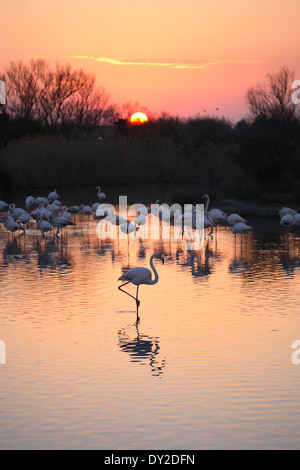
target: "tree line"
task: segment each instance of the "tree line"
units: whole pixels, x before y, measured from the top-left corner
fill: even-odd
[[[25,136],[52,133],[81,138],[82,133],[99,132],[99,126],[105,124],[114,124],[114,136],[125,137],[128,142],[137,140],[154,151],[166,142],[171,142],[175,149],[194,158],[210,146],[222,146],[230,151],[233,160],[238,163],[250,180],[259,188],[293,188],[300,191],[300,131],[299,106],[295,105],[292,99],[295,72],[283,65],[279,71],[267,74],[264,81],[249,88],[245,94],[249,109],[249,116],[234,124],[223,117],[192,117],[184,120],[164,114],[140,126],[128,126],[127,116],[137,109],[138,104],[127,104],[118,106],[110,102],[110,97],[105,88],[97,84],[95,76],[82,70],[73,70],[70,65],[56,64],[53,68],[43,59],[33,59],[27,63],[12,61],[0,78],[6,83],[7,101],[0,111],[0,147],[6,146],[9,141]],[[139,106],[139,110],[150,114],[146,108]]]

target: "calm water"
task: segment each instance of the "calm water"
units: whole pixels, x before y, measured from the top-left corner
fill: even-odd
[[[0,270],[1,296],[0,339],[6,343],[6,365],[0,365],[1,388],[0,397],[0,448],[5,449],[75,449],[200,449],[231,448],[299,448],[300,418],[300,366],[292,363],[292,342],[300,337],[300,231],[287,234],[276,221],[252,220],[253,233],[235,239],[230,228],[220,226],[212,238],[206,237],[202,249],[189,252],[184,242],[134,239],[126,240],[98,240],[96,233],[96,222],[76,215],[76,226],[70,227],[62,239],[50,236],[44,240],[31,225],[24,237],[9,237],[2,227],[0,233]],[[131,266],[148,266],[150,256],[159,249],[164,255],[166,264],[156,263],[160,278],[157,285],[140,287],[140,320],[137,324],[134,300],[117,290],[119,275]],[[133,293],[136,289],[132,286],[127,289]]]

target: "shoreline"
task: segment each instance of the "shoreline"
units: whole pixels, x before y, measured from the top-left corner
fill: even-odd
[[[128,196],[128,204],[141,203],[147,205],[154,204],[158,198],[161,204],[165,203],[171,205],[175,203],[183,204],[203,204],[202,196],[207,189],[203,182],[199,183],[182,183],[179,188],[178,182],[174,183],[169,182],[167,183],[131,183],[127,184],[121,183],[108,184],[104,185],[102,189],[107,195],[106,203],[118,205],[119,196]],[[218,207],[228,214],[237,213],[244,217],[248,216],[267,217],[279,217],[278,211],[284,206],[288,206],[300,212],[300,204],[288,196],[285,202],[282,196],[282,201],[266,202],[256,201],[252,199],[247,200],[235,198],[222,197],[218,190],[209,192],[211,199],[210,208]],[[0,199],[4,200],[9,203],[14,202],[22,207],[25,203],[25,199],[28,195],[37,196],[45,196],[54,189],[57,189],[63,203],[70,205],[82,203],[90,204],[98,202],[95,185],[86,185],[84,186],[46,187],[34,190],[16,189],[10,192],[0,192]],[[200,196],[195,196],[197,190]]]

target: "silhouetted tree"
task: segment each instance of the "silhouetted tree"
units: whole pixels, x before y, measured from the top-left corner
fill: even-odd
[[[7,102],[6,111],[12,119],[35,119],[45,126],[52,128],[59,124],[72,124],[78,126],[94,126],[99,125],[108,109],[109,96],[103,87],[97,86],[94,75],[86,73],[82,70],[73,70],[69,64],[63,65],[58,64],[52,69],[44,59],[32,59],[27,65],[22,61],[10,63],[3,76],[7,87]]]
[[[41,83],[42,78],[45,74],[47,67],[46,63],[44,59],[37,59],[35,60],[31,60],[28,64],[24,64],[23,61],[15,62],[11,62],[5,73],[5,79],[7,90],[7,111],[12,118],[37,118],[37,104],[40,98],[42,92]]]
[[[247,90],[246,97],[251,113],[254,118],[262,117],[269,120],[269,124],[279,133],[283,136],[290,138],[289,132],[291,127],[297,116],[297,108],[292,100],[292,95],[294,91],[292,84],[296,73],[283,65],[278,72],[268,73],[264,82],[252,87]]]
[[[90,74],[85,77],[84,85],[65,102],[61,109],[61,115],[62,123],[67,125],[71,124],[80,127],[86,128],[99,126],[105,118],[106,114],[109,110],[108,104],[109,100],[109,95],[104,88],[96,85],[96,77]]]

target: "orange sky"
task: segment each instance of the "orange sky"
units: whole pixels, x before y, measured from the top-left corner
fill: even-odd
[[[72,66],[95,72],[99,82],[109,92],[113,103],[139,102],[153,112],[158,114],[162,111],[181,116],[205,115],[204,108],[211,115],[223,115],[235,121],[249,113],[245,103],[245,93],[248,87],[262,80],[267,72],[278,70],[283,63],[296,71],[296,78],[300,79],[299,42],[299,0],[253,0],[249,1],[231,0],[151,0],[112,0],[108,2],[93,0],[80,1],[76,0],[11,0],[1,4],[0,52],[0,71],[12,60],[27,60],[34,56],[41,56],[50,61],[70,62]]]

